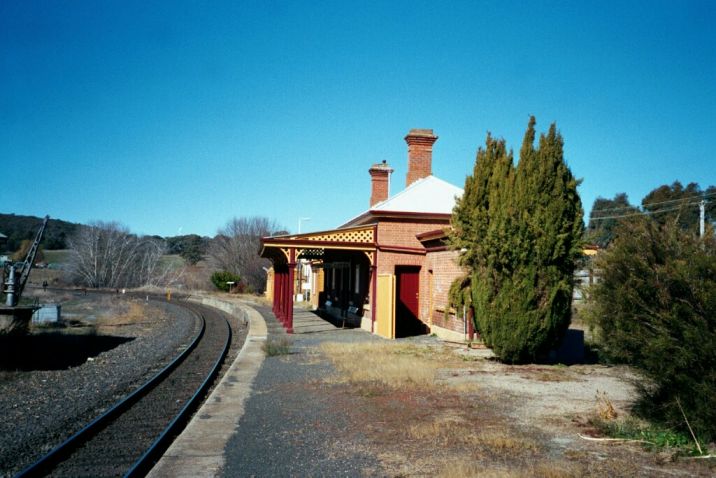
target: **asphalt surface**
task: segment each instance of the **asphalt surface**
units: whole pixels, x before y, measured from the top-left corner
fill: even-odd
[[[345,431],[356,429],[355,424],[349,424],[341,410],[346,405],[334,401],[324,379],[334,372],[330,363],[315,349],[322,341],[370,341],[379,339],[360,329],[338,329],[327,323],[306,329],[301,332],[287,336],[269,308],[254,307],[266,320],[269,340],[288,337],[292,343],[289,354],[266,357],[254,381],[252,393],[245,406],[245,412],[239,422],[237,430],[226,445],[223,477],[248,476],[262,477],[307,476],[379,476],[384,474],[377,459],[361,451],[363,439],[359,433]]]

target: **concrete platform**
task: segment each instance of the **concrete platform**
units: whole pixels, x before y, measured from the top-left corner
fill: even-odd
[[[300,309],[294,309],[293,324],[293,328],[294,334],[307,334],[331,331],[335,330],[337,327],[331,323],[323,319],[311,311]]]
[[[238,424],[245,412],[245,405],[253,390],[253,383],[264,361],[265,354],[261,347],[266,340],[268,333],[266,321],[250,304],[237,301],[225,301],[212,298],[196,299],[205,305],[215,307],[233,315],[247,318],[249,329],[245,344],[228,370],[202,407],[148,475],[152,477],[214,477],[222,475],[226,462],[225,449],[231,438],[238,431]],[[304,309],[294,309],[294,335],[318,334],[339,330],[336,326],[322,319],[315,314]]]
[[[243,315],[248,321],[249,329],[245,343],[227,372],[201,408],[147,476],[154,477],[199,477],[218,476],[224,464],[224,449],[244,412],[244,404],[252,392],[252,383],[264,360],[262,345],[266,340],[267,328],[264,319],[256,310],[245,304],[224,302],[213,299],[201,299],[203,304],[215,307],[237,316]]]

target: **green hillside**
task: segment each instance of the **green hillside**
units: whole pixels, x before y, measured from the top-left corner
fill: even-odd
[[[39,217],[0,213],[0,232],[8,237],[7,242],[4,248],[6,251],[13,252],[20,248],[22,241],[27,239],[32,240],[37,233],[44,219]],[[49,221],[43,237],[42,245],[44,249],[66,249],[66,239],[77,230],[81,225],[51,218]]]

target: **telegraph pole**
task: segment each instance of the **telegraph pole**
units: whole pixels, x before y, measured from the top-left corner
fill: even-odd
[[[702,199],[699,204],[700,214],[700,237],[703,238],[705,229],[705,206],[706,202]]]

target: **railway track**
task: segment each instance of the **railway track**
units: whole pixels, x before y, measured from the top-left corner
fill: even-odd
[[[190,346],[185,349],[169,364],[148,381],[39,460],[18,474],[17,477],[56,476],[93,477],[144,476],[165,450],[199,404],[215,378],[231,344],[231,327],[221,313],[211,308],[186,302],[182,305],[192,311],[202,323],[202,327]]]

